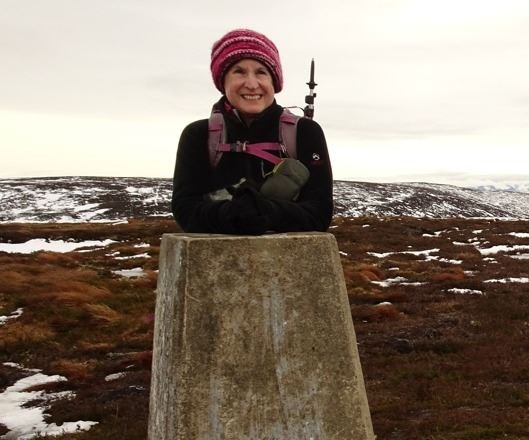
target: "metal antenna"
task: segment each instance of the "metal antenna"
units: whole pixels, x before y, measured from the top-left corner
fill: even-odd
[[[312,58],[310,68],[310,77],[309,82],[305,83],[309,86],[309,95],[306,95],[305,102],[308,105],[304,109],[304,116],[310,119],[313,119],[314,113],[314,98],[316,97],[316,93],[314,93],[314,89],[317,85],[314,80],[315,66],[314,58],[313,60]]]

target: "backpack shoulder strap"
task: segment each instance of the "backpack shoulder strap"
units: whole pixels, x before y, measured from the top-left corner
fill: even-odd
[[[288,157],[296,159],[297,157],[297,125],[301,117],[291,112],[288,108],[284,108],[281,117],[280,115],[279,132],[279,138],[280,142],[286,149]]]
[[[208,152],[210,165],[214,169],[218,164],[222,155],[222,149],[218,146],[225,146],[227,137],[224,118],[221,112],[214,108],[211,113],[208,123]],[[286,150],[287,156],[291,158],[297,158],[297,125],[301,116],[296,115],[286,108],[284,108],[279,120],[279,139],[280,143]]]
[[[226,141],[226,137],[225,122],[222,113],[214,108],[211,113],[208,123],[208,151],[210,166],[214,169],[218,164],[222,155],[222,152],[218,151],[218,146]]]

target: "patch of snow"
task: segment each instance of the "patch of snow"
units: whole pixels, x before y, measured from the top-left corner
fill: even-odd
[[[529,254],[518,254],[516,255],[509,255],[511,258],[523,260],[528,260],[529,258]]]
[[[4,392],[0,394],[0,421],[9,431],[1,437],[8,440],[15,439],[23,440],[32,439],[44,435],[56,436],[68,433],[72,433],[89,430],[94,425],[98,423],[89,421],[66,422],[59,426],[54,423],[49,424],[44,421],[48,402],[60,399],[71,398],[75,396],[71,391],[49,393],[44,390],[36,391],[24,391],[34,386],[67,381],[65,377],[57,375],[49,376],[41,373],[37,373],[19,380],[13,385],[6,388]],[[29,406],[30,401],[44,401],[43,406]]]
[[[368,255],[370,255],[374,256],[378,258],[384,258],[391,255],[395,254],[395,252],[380,253],[372,252],[367,252]]]
[[[436,260],[438,261],[456,265],[459,265],[463,263],[463,260],[455,260],[443,258],[439,258],[431,257],[428,259],[432,260]]]
[[[134,385],[130,385],[129,388],[134,390],[141,391],[146,391],[146,388],[142,386]]]
[[[479,230],[473,230],[472,233],[475,234],[479,234],[483,232],[483,230],[481,229],[477,229]]]
[[[468,289],[458,288],[451,288],[447,290],[447,292],[459,294],[482,295],[483,295],[483,292],[479,290]]]
[[[106,218],[92,219],[82,219],[76,218],[78,219],[72,220],[72,222],[77,223],[81,222],[88,221],[91,223],[104,223],[109,224],[112,226],[122,224],[129,224],[128,220],[124,219],[118,219],[120,220]]]
[[[0,316],[0,326],[3,325],[4,325],[10,320],[16,319],[20,317],[21,316],[23,312],[23,308],[18,308],[9,315],[5,316]]]
[[[97,203],[88,203],[90,204],[86,204],[73,207],[73,211],[75,212],[79,212],[91,210],[94,208],[95,208],[101,204]]]
[[[142,242],[143,243],[137,244],[136,244],[132,247],[137,248],[146,248],[150,247],[150,244]]]
[[[384,258],[391,255],[402,254],[408,254],[418,256],[426,256],[430,257],[431,252],[432,253],[437,252],[441,249],[436,248],[427,250],[419,251],[397,251],[384,253],[368,252],[366,253],[369,255],[376,256],[374,257],[380,258]]]
[[[529,278],[525,277],[521,277],[519,278],[511,278],[497,279],[493,279],[482,281],[485,283],[529,283]]]
[[[28,254],[39,251],[48,251],[62,253],[70,252],[80,248],[98,246],[107,246],[112,243],[115,243],[116,241],[108,239],[102,241],[100,240],[91,240],[79,242],[59,240],[48,240],[41,238],[32,239],[23,243],[0,243],[0,251],[11,253],[15,253]]]
[[[483,255],[488,255],[495,254],[501,252],[508,252],[518,250],[529,250],[529,245],[496,245],[498,246],[493,246],[489,248],[477,248],[478,251]]]
[[[339,254],[344,256],[348,256],[349,255],[345,252],[341,251],[339,251]]]
[[[78,221],[88,222],[94,218],[99,216],[104,213],[110,210],[110,208],[104,208],[106,209],[102,209],[86,212],[83,211],[79,216]]]
[[[406,278],[402,277],[394,277],[396,278],[391,278],[381,281],[370,281],[374,284],[376,284],[382,287],[389,287],[396,284],[404,286],[418,286],[426,284],[423,282],[409,282]]]
[[[24,367],[19,364],[12,362],[4,362],[3,365],[6,366],[13,368],[16,368],[20,370],[28,372],[37,373],[41,372],[41,370],[37,369],[29,369]]]
[[[149,254],[147,253],[141,253],[143,254],[139,254],[127,256],[116,256],[115,259],[118,260],[125,260],[137,258],[151,258]]]
[[[142,267],[138,267],[130,269],[125,269],[113,271],[112,272],[118,275],[129,278],[132,277],[141,277],[145,275],[145,273]]]
[[[414,255],[419,256],[423,255],[428,256],[432,253],[439,252],[440,249],[436,248],[427,250],[419,251],[407,251],[401,252],[405,254],[410,254]]]
[[[384,301],[386,302],[377,303],[379,304],[374,305],[374,307],[389,306],[393,305],[392,304],[391,302]]]
[[[126,376],[127,373],[123,372],[119,372],[121,373],[117,373],[111,374],[106,376],[104,380],[107,382],[117,380],[125,376]]]
[[[136,187],[130,186],[124,189],[129,193],[136,194],[148,194],[154,191],[154,189],[149,187]]]
[[[388,287],[394,284],[399,284],[408,281],[407,278],[401,277],[397,277],[393,278],[389,278],[385,280],[381,281],[370,281],[374,284],[378,285],[382,287]]]
[[[529,238],[529,233],[512,232],[507,235],[509,235],[514,236],[518,238]]]
[[[86,253],[95,252],[104,249],[103,247],[93,247],[93,248],[78,250],[75,252],[82,253]]]

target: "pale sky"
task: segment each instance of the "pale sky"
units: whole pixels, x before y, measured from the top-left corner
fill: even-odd
[[[11,177],[73,175],[172,177],[177,142],[182,129],[191,121],[208,117],[212,105],[220,96],[209,75],[210,46],[224,33],[237,27],[248,27],[268,35],[280,49],[285,79],[285,89],[275,97],[282,106],[304,105],[311,57],[316,59],[316,119],[325,131],[336,179],[371,181],[395,181],[418,180],[460,184],[478,179],[529,178],[529,0],[383,0],[250,2],[246,1],[179,0],[2,0],[0,11],[0,178]]]

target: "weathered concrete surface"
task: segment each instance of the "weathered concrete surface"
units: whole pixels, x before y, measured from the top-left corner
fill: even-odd
[[[225,440],[301,440],[361,440],[374,438],[364,384],[336,241],[330,233],[296,233],[251,237],[187,234],[165,234],[162,241],[156,312],[149,426],[149,440],[186,439]]]

